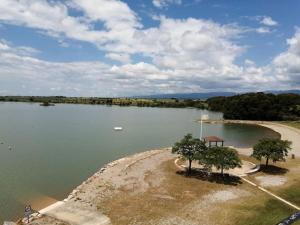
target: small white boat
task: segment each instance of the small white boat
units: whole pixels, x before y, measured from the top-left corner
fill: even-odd
[[[116,131],[120,131],[124,129],[121,127],[114,127],[115,132]]]

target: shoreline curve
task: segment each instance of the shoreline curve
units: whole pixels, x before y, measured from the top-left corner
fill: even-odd
[[[56,209],[57,207],[61,207],[66,203],[74,199],[79,191],[87,185],[111,168],[112,168],[121,164],[124,166],[121,172],[126,173],[126,170],[136,163],[163,152],[171,148],[161,148],[163,149],[149,150],[143,152],[137,153],[118,159],[106,164],[90,177],[79,185],[73,189],[67,197],[61,201],[58,201],[39,210],[40,214],[45,214]],[[232,120],[222,120],[220,121],[209,121],[209,123],[231,123],[250,124],[262,126],[270,129],[280,134],[282,139],[289,140],[293,142],[292,149],[290,153],[295,154],[298,158],[300,155],[300,140],[299,138],[300,134],[300,130],[281,124],[272,122],[260,121],[254,121]],[[236,149],[242,154],[248,153],[244,149],[238,148]]]

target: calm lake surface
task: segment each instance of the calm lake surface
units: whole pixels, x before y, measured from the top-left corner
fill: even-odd
[[[78,185],[94,173],[102,166],[111,161],[134,153],[157,148],[170,146],[188,132],[199,137],[200,129],[200,124],[195,121],[203,114],[209,114],[211,119],[221,118],[222,114],[203,110],[189,109],[147,108],[108,106],[76,105],[67,105],[63,104],[52,107],[42,107],[37,104],[17,103],[0,103],[0,221],[11,219],[22,216],[25,204],[30,204],[50,198],[60,200],[64,198]],[[224,138],[226,144],[241,147],[253,146],[261,137],[274,137],[279,135],[267,128],[251,125],[238,125],[220,124],[212,125],[204,124],[203,135],[216,135]],[[119,133],[112,129],[116,126],[121,126],[125,129]]]

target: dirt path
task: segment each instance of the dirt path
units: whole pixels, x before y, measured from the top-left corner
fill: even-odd
[[[86,207],[78,205],[70,204],[69,202],[65,202],[61,201],[63,202],[58,202],[52,205],[52,206],[40,211],[40,213],[72,225],[106,225],[110,224],[110,219],[106,216],[95,210],[92,210]]]
[[[240,168],[231,169],[227,170],[224,170],[224,173],[227,173],[232,175],[241,177],[246,176],[249,174],[255,173],[255,172],[259,170],[259,166],[253,163],[248,161],[242,160],[242,167]],[[180,164],[179,161],[180,161],[178,157],[174,162],[177,168],[179,168],[180,170],[184,170],[188,167],[187,166],[186,164]],[[192,168],[203,168],[203,166],[198,163],[194,161],[192,163]],[[212,171],[215,172],[219,172],[217,169],[213,168]]]

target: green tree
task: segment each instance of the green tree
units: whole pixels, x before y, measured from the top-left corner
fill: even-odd
[[[191,172],[191,165],[193,160],[201,158],[201,156],[203,156],[207,149],[205,142],[197,138],[193,138],[192,134],[187,134],[182,140],[176,143],[175,144],[172,149],[172,153],[180,154],[182,156],[186,159],[188,160],[188,168],[187,173],[190,174]]]
[[[207,153],[205,156],[205,166],[210,167],[215,166],[219,171],[221,168],[221,173],[223,177],[224,171],[224,169],[232,169],[237,167],[241,167],[241,160],[239,159],[237,151],[235,149],[227,147],[222,147],[216,146],[208,149]]]
[[[273,162],[281,161],[285,161],[285,159],[288,154],[288,152],[291,148],[291,142],[286,140],[275,139],[269,138],[264,138],[259,141],[253,148],[252,158],[253,157],[257,159],[257,160],[261,160],[262,158],[266,158],[266,168],[268,167],[269,159],[273,160]]]

